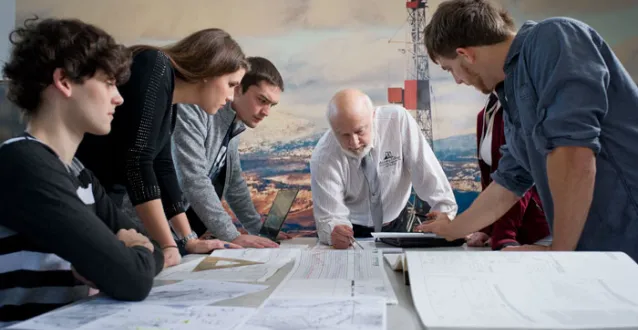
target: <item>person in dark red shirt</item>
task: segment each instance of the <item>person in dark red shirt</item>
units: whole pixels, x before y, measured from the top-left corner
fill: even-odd
[[[528,244],[532,244],[550,235],[549,227],[536,188],[533,187],[502,217],[493,224],[477,232],[471,234],[466,238],[468,246],[490,246],[494,250],[499,250],[505,247]],[[503,116],[503,110],[496,93],[491,93],[484,108],[479,113],[477,117],[477,150],[481,179],[482,189],[486,188],[491,181],[491,175],[497,168],[501,156],[500,147],[505,144]]]

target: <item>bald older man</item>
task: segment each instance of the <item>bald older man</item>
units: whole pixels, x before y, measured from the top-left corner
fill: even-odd
[[[323,135],[314,149],[310,163],[314,216],[320,241],[339,249],[348,248],[356,237],[370,237],[372,232],[400,232],[411,231],[406,226],[406,207],[413,185],[418,196],[431,206],[431,210],[445,213],[452,218],[456,215],[457,205],[450,185],[440,165],[413,117],[402,106],[388,105],[375,108],[367,95],[357,89],[347,89],[337,92],[329,103],[327,114],[331,129]]]

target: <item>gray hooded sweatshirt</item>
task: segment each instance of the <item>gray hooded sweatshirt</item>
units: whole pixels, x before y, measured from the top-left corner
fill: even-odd
[[[214,115],[209,115],[196,105],[184,104],[179,104],[177,114],[175,130],[172,136],[172,151],[178,180],[183,191],[186,208],[191,207],[211,233],[220,240],[231,241],[240,235],[230,216],[223,207],[212,181],[215,172],[219,170],[217,165],[224,155],[223,142],[229,129],[235,120],[236,114],[229,103]],[[245,229],[251,234],[257,234],[261,226],[261,217],[254,205],[247,185],[242,176],[238,147],[239,143],[238,135],[246,129],[245,124],[236,121],[226,151],[226,176],[222,195]]]

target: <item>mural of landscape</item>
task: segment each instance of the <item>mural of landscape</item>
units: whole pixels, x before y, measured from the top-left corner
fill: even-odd
[[[241,135],[242,167],[259,213],[266,215],[278,189],[298,186],[301,190],[283,229],[296,235],[311,236],[315,234],[308,162],[315,144],[328,127],[325,117],[325,105],[336,90],[348,87],[361,88],[378,105],[387,103],[387,87],[402,87],[406,76],[408,28],[405,0],[274,0],[249,2],[228,0],[189,0],[179,4],[173,0],[156,0],[152,10],[141,9],[147,4],[144,0],[115,0],[95,3],[79,0],[21,0],[16,2],[16,25],[34,13],[42,17],[76,17],[98,25],[126,44],[147,43],[158,45],[170,43],[198,29],[217,27],[225,29],[240,43],[247,54],[266,57],[275,63],[284,77],[286,88],[280,103],[260,126]],[[457,85],[449,74],[430,62],[431,98],[434,142],[433,148],[454,189],[460,211],[466,209],[480,191],[480,178],[476,158],[475,126],[477,113],[482,107],[486,97],[470,87]],[[569,16],[588,22],[605,37],[634,79],[638,78],[638,0],[500,0],[501,4],[513,13],[518,25],[530,19],[537,20],[552,16]],[[15,132],[19,118],[5,111],[5,103],[0,103],[0,137]],[[428,13],[432,13],[441,0],[430,0]]]
[[[292,187],[296,187],[301,189],[297,199],[284,226],[284,230],[300,236],[314,235],[315,229],[314,220],[312,214],[312,202],[310,188],[310,178],[309,161],[313,148],[323,133],[317,133],[306,138],[296,140],[292,142],[276,144],[264,148],[246,147],[242,155],[242,166],[245,178],[250,187],[256,207],[260,213],[266,215],[278,189]],[[480,178],[475,156],[475,137],[471,135],[461,135],[438,140],[434,142],[437,155],[452,185],[460,208],[465,210],[477,195],[480,188]]]

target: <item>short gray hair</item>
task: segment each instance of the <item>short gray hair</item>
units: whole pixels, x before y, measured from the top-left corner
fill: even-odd
[[[334,99],[331,99],[327,106],[326,117],[331,127],[332,127],[331,118],[337,114],[338,109],[334,101]],[[374,105],[371,99],[367,94],[363,94],[363,99],[362,101],[364,106],[371,110],[374,110]]]

